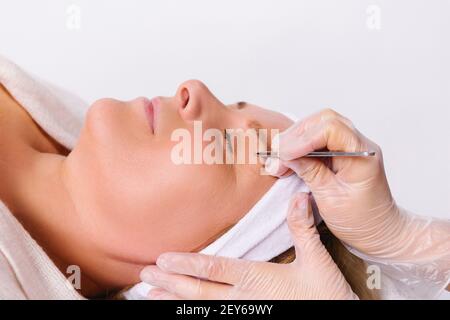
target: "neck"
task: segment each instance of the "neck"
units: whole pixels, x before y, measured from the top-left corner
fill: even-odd
[[[77,242],[74,236],[77,220],[77,215],[70,198],[63,184],[61,174],[64,162],[69,151],[54,140],[35,122],[27,112],[9,93],[0,83],[0,127],[2,131],[0,138],[1,151],[0,156],[0,198],[30,234],[43,248],[61,272],[66,275],[68,266],[76,264],[71,257]],[[89,296],[99,292],[100,287],[82,273],[82,294]]]
[[[0,139],[1,150],[0,155],[0,198],[30,234],[43,248],[63,274],[67,275],[67,268],[75,263],[70,263],[71,248],[76,246],[78,239],[74,238],[74,232],[70,227],[75,225],[77,216],[61,179],[61,170],[68,151],[49,136],[37,125],[29,115],[9,94],[0,84],[0,125],[2,132]],[[95,292],[97,286],[91,281],[82,275],[83,286],[82,294],[88,295]]]
[[[91,254],[95,258],[95,253],[86,246],[80,250],[80,243],[82,243],[83,235],[77,213],[61,179],[61,169],[65,157],[60,155],[41,153],[37,151],[28,150],[27,170],[17,170],[21,172],[13,177],[10,173],[7,183],[2,185],[0,197],[23,226],[43,249],[63,274],[68,277],[73,274],[68,272],[69,266],[82,264],[81,253]],[[97,285],[82,271],[80,293],[86,296],[93,296],[104,289]],[[0,170],[2,176],[6,176],[3,164]],[[16,167],[21,167],[16,162]]]

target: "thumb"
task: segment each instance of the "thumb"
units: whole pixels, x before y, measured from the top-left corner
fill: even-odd
[[[298,158],[298,159],[283,161],[283,166],[287,167],[296,173],[306,184],[312,192],[314,194],[319,188],[322,190],[327,186],[336,183],[336,177],[333,171],[328,168],[326,164],[319,159],[309,158]]]
[[[309,196],[304,193],[300,193],[292,199],[288,215],[288,224],[294,240],[296,257],[294,264],[296,270],[300,272],[310,284],[305,288],[313,288],[310,293],[314,297],[319,297],[329,299],[358,299],[321,241],[319,234],[315,226]]]
[[[289,168],[283,165],[281,160],[277,158],[272,158],[270,157],[265,160],[264,166],[265,172],[269,174],[270,175],[278,177],[284,176],[289,170]]]
[[[316,245],[316,243],[321,244],[319,234],[315,226],[314,219],[310,203],[309,194],[301,192],[294,196],[290,204],[288,211],[287,220],[288,226],[290,230],[296,247],[296,251],[304,252],[305,250],[310,248],[312,244]]]

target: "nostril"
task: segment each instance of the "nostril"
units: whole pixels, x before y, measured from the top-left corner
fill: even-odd
[[[187,105],[189,101],[189,93],[187,89],[185,88],[184,87],[181,91],[182,105],[183,110]]]

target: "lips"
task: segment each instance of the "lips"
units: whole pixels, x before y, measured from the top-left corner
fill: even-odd
[[[156,99],[149,100],[147,99],[145,106],[145,110],[147,121],[151,130],[152,133],[154,133],[155,129],[155,107],[154,100]]]

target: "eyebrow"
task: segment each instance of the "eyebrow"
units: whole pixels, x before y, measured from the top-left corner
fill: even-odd
[[[263,129],[263,127],[260,122],[255,120],[250,120],[248,124],[248,127],[252,129]],[[237,107],[238,110],[242,109],[248,106],[248,103],[244,101],[240,101],[236,103]]]
[[[247,106],[247,102],[243,101],[239,101],[238,103],[237,101],[237,109],[242,109],[246,107]]]

